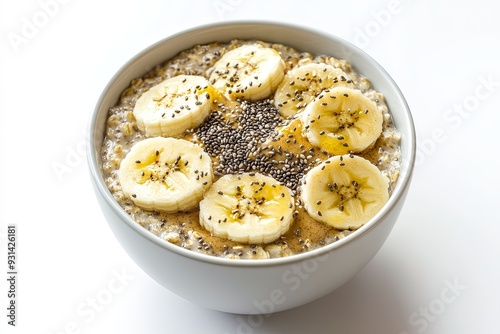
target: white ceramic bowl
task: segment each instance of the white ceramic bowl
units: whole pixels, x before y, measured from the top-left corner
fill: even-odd
[[[125,64],[111,80],[100,97],[90,123],[88,157],[92,181],[99,204],[110,227],[121,244],[131,257],[146,273],[160,284],[174,293],[197,304],[213,309],[233,313],[270,313],[290,309],[312,301],[333,291],[349,280],[373,258],[387,238],[395,223],[402,207],[410,184],[415,158],[415,132],[409,108],[400,90],[385,70],[364,52],[347,42],[329,34],[298,26],[264,22],[248,22],[238,21],[201,26],[169,37],[147,48]],[[133,221],[115,201],[104,183],[100,168],[99,151],[103,138],[108,109],[116,103],[122,91],[128,86],[131,79],[142,76],[148,69],[195,45],[218,41],[228,41],[235,38],[244,39],[257,39],[289,45],[299,50],[328,55],[347,60],[359,72],[370,79],[375,89],[384,94],[398,130],[402,133],[401,146],[402,156],[400,177],[388,202],[382,210],[365,225],[345,238],[316,250],[284,258],[260,260],[233,260],[214,257],[190,251],[169,243],[152,234]]]

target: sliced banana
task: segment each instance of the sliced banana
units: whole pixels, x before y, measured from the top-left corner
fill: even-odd
[[[146,139],[134,145],[122,161],[118,173],[118,177],[124,194],[128,197],[137,205],[144,209],[168,212],[188,211],[197,207],[205,192],[212,183],[213,176],[212,163],[210,158],[201,147],[182,139],[156,137]]]
[[[277,239],[288,230],[293,221],[294,201],[291,190],[274,179],[258,173],[247,173],[236,175],[225,175],[213,184],[200,203],[200,224],[214,235],[234,241],[249,244],[269,243]]]
[[[215,94],[215,90],[209,83],[207,79],[201,76],[187,75],[180,75],[167,79],[152,87],[141,95],[136,102],[133,112],[138,128],[149,137],[161,136],[170,137],[177,137],[183,134],[187,130],[199,126],[209,114],[211,109],[211,105]]]
[[[389,198],[388,186],[389,187],[388,179],[381,173],[379,169],[366,159],[351,154],[331,157],[309,171],[304,177],[301,195],[302,201],[307,212],[315,219],[338,229],[357,229],[371,219],[383,206]]]
[[[310,143],[332,154],[337,155],[344,154],[352,152],[356,153],[361,152],[372,146],[382,132],[383,115],[374,102],[364,95],[360,90],[343,87],[335,87],[330,89],[325,90],[311,102],[307,106],[303,113],[302,118],[307,137]]]
[[[210,78],[209,79],[213,86],[229,98],[233,100],[240,98],[253,101],[262,99],[271,95],[282,80],[284,75],[285,64],[280,55],[275,49],[263,47],[259,44],[251,44],[241,46],[226,53],[219,59],[211,70]]]
[[[283,80],[279,85],[274,96],[274,102],[280,113],[285,117],[291,116],[303,110],[319,93],[325,89],[336,86],[353,86],[352,81],[345,72],[340,69],[324,63],[308,63],[292,69],[286,73]]]

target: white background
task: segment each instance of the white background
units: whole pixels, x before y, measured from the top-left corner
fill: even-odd
[[[500,23],[494,1],[367,0],[363,1],[270,1],[266,0],[138,1],[27,0],[2,2],[0,118],[0,236],[1,240],[0,313],[1,332],[14,333],[356,333],[388,334],[441,333],[498,333],[500,265],[499,172],[500,76]],[[202,308],[180,298],[155,283],[132,262],[115,239],[102,216],[91,189],[84,152],[87,124],[101,90],[117,69],[143,48],[175,32],[204,23],[244,19],[276,20],[309,26],[337,35],[361,47],[386,68],[400,86],[412,110],[418,133],[419,156],[412,186],[401,216],[387,242],[371,263],[351,281],[333,293],[308,305],[260,319],[221,313]],[[18,272],[17,327],[7,326],[6,225],[17,224]]]

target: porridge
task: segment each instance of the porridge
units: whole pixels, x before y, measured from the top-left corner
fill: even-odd
[[[314,249],[339,240],[364,224],[385,204],[398,177],[400,159],[399,136],[382,94],[372,88],[368,79],[355,72],[347,62],[330,56],[315,55],[282,45],[256,41],[235,40],[228,43],[214,43],[196,46],[181,53],[132,81],[116,105],[109,110],[106,132],[101,152],[102,168],[105,181],[114,198],[135,221],[150,232],[171,243],[201,253],[227,258],[256,259],[288,256]]]

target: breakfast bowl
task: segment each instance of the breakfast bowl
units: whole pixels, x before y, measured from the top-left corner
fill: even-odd
[[[91,181],[100,207],[114,235],[131,258],[155,281],[177,295],[196,304],[219,311],[241,314],[265,314],[282,311],[303,305],[330,293],[351,279],[374,257],[389,235],[397,220],[404,203],[411,181],[415,158],[415,132],[410,110],[398,86],[381,66],[363,51],[336,36],[309,28],[289,24],[251,21],[240,21],[205,25],[187,30],[166,38],[150,46],[127,62],[111,79],[102,92],[90,121],[87,152]],[[109,109],[116,105],[123,93],[134,79],[139,78],[159,64],[194,46],[216,42],[227,43],[235,39],[264,41],[288,46],[297,50],[319,55],[327,55],[347,61],[357,72],[368,79],[373,88],[383,95],[399,135],[398,176],[393,185],[388,199],[378,212],[359,228],[353,229],[342,238],[322,246],[287,256],[261,259],[233,258],[209,255],[181,247],[153,233],[136,222],[117,201],[103,175],[102,146],[105,139]]]

